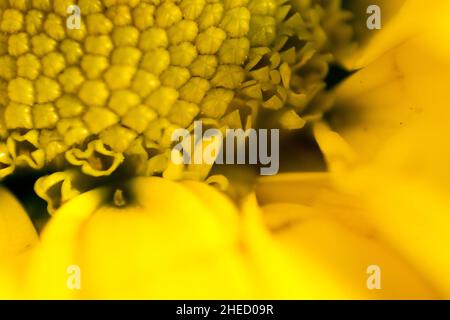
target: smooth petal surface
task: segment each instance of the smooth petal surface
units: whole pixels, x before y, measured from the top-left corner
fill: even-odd
[[[322,280],[315,284],[316,288],[329,293],[328,298],[333,297],[332,291],[328,291],[331,284],[346,293],[340,298],[347,297],[361,299],[424,299],[440,297],[438,293],[416,269],[403,257],[402,252],[394,249],[378,235],[379,229],[373,227],[369,218],[372,208],[360,197],[352,196],[332,187],[332,183],[324,183],[324,176],[313,178],[299,173],[298,175],[280,176],[277,181],[261,179],[259,184],[260,198],[269,205],[263,206],[264,220],[272,231],[274,237],[293,258],[297,257],[298,274],[302,275],[314,265],[322,274]],[[369,290],[367,286],[367,267],[375,265],[381,268],[382,290]],[[271,186],[278,189],[280,194],[289,189],[290,198],[273,196],[266,197],[263,190]],[[315,198],[305,199],[303,190],[307,189],[308,184],[314,192]]]
[[[37,234],[26,212],[25,211],[16,199],[9,191],[2,187],[0,187],[0,261],[11,256],[24,252],[28,248],[32,246],[37,240]]]
[[[373,40],[382,32],[386,29],[386,26],[390,24],[397,17],[405,2],[405,0],[349,0],[344,1],[347,8],[352,12],[353,16],[352,24],[355,35],[356,47],[346,59],[344,57],[344,64],[348,69],[352,70],[360,68],[364,65],[364,61],[361,59],[364,54],[369,51]],[[382,29],[369,30],[367,26],[367,21],[369,17],[368,8],[373,5],[377,5],[381,11],[381,15]]]
[[[245,270],[241,264],[238,250],[234,250],[233,233],[227,232],[231,226],[223,229],[217,218],[201,200],[181,185],[163,179],[151,178],[143,178],[130,182],[128,190],[135,200],[129,208],[118,208],[107,204],[112,194],[106,190],[96,190],[77,197],[59,210],[42,235],[42,240],[30,269],[30,277],[33,287],[32,295],[47,298],[60,297],[71,298],[189,298],[224,297],[232,293],[237,296],[248,295],[248,286]],[[82,285],[81,290],[70,290],[66,285],[68,277],[66,270],[69,265],[76,265],[80,267]],[[231,210],[228,215],[237,214]]]
[[[6,188],[0,187],[0,299],[8,299],[18,297],[18,291],[23,281],[24,269],[29,255],[30,249],[34,246],[38,239],[37,234],[26,212],[12,194]]]
[[[358,198],[337,188],[334,182],[334,175],[327,173],[294,173],[292,174],[280,174],[276,176],[263,178],[259,179],[256,188],[256,194],[260,205],[264,207],[274,205],[294,205],[294,208],[299,209],[303,208],[302,214],[308,213],[310,215],[317,216],[320,211],[322,216],[327,216],[361,232],[369,234],[373,233],[374,229],[362,213],[365,210],[364,205]],[[280,211],[277,215],[272,215],[269,220],[277,224],[277,221],[272,221],[278,217],[282,221],[290,218],[294,219],[295,211],[287,210],[287,212]],[[266,215],[265,219],[269,219]]]
[[[333,279],[326,271],[326,266],[320,264],[307,252],[300,250],[294,254],[289,248],[282,245],[274,238],[264,221],[264,212],[259,208],[254,195],[247,197],[243,207],[245,238],[245,247],[253,267],[253,274],[259,277],[260,290],[273,293],[267,297],[274,299],[325,299],[356,298],[355,292],[347,292],[340,286]]]
[[[349,188],[363,196],[373,209],[373,213],[370,218],[380,231],[381,235],[407,257],[421,273],[426,275],[430,280],[446,297],[450,297],[450,279],[447,272],[450,267],[450,255],[447,249],[450,239],[448,228],[450,224],[450,203],[449,199],[450,191],[450,170],[448,166],[450,159],[450,144],[448,140],[448,122],[434,119],[432,129],[428,126],[425,118],[423,122],[411,127],[389,141],[380,155],[372,164],[358,168],[348,173],[345,184]]]
[[[380,237],[405,256],[411,263],[443,296],[448,297],[450,292],[450,282],[447,271],[450,266],[450,256],[446,248],[450,240],[448,233],[450,206],[449,198],[450,190],[450,172],[448,165],[450,160],[448,136],[450,132],[448,128],[449,114],[446,106],[449,81],[445,62],[436,59],[426,61],[416,68],[423,73],[403,75],[386,93],[379,92],[392,85],[387,83],[379,89],[378,95],[368,95],[367,107],[360,100],[360,106],[366,110],[366,119],[370,119],[369,113],[376,119],[376,106],[375,101],[379,96],[392,97],[407,114],[408,105],[421,107],[420,112],[412,112],[404,118],[398,129],[394,124],[401,111],[393,105],[391,109],[393,116],[391,123],[380,117],[377,121],[362,121],[360,126],[343,127],[335,133],[323,125],[316,126],[316,137],[327,159],[335,181],[339,186],[363,199],[371,210],[365,212],[366,216],[379,231]],[[353,149],[362,161],[356,162],[346,160],[347,149]],[[399,62],[400,66],[408,61],[406,52]],[[404,95],[405,91],[411,95]],[[434,64],[439,61],[443,64]]]
[[[78,196],[58,210],[43,233],[40,246],[36,250],[29,268],[30,297],[36,298],[139,299],[218,299],[231,298],[284,299],[341,297],[347,294],[332,282],[318,289],[315,284],[325,276],[320,266],[313,264],[302,269],[306,272],[299,275],[295,260],[274,239],[262,220],[262,214],[253,195],[244,200],[241,215],[228,198],[211,187],[197,182],[176,183],[160,178],[138,178],[129,182],[124,189],[124,197],[130,201],[124,208],[110,205],[112,191],[107,189],[95,190]],[[68,271],[69,266],[79,266],[81,287],[75,291],[67,285],[72,276]],[[308,256],[304,256],[302,260],[307,261]]]
[[[438,47],[437,43],[428,37],[417,38],[401,45],[390,51],[374,62],[345,81],[336,91],[337,99],[336,108],[332,110],[329,116],[331,128],[342,136],[358,156],[360,161],[370,161],[389,139],[416,122],[422,122],[427,121],[428,130],[432,130],[435,119],[450,119],[450,114],[448,106],[448,89],[450,85],[450,51],[449,43],[450,35],[442,46]],[[326,140],[323,135],[317,139],[320,145],[324,146]]]
[[[365,67],[390,50],[418,36],[433,34],[435,30],[443,27],[444,22],[448,29],[448,20],[450,5],[447,0],[439,0],[431,2],[423,0],[377,0],[373,1],[361,0],[348,0],[348,6],[355,16],[354,25],[356,32],[358,45],[358,49],[349,58],[345,63],[348,68],[353,70]],[[370,14],[367,13],[367,8],[372,5],[377,5],[381,11],[381,29],[369,30],[366,24]]]

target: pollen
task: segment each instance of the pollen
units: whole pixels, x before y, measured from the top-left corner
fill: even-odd
[[[141,58],[142,54],[140,50],[134,47],[129,46],[127,47],[120,47],[114,50],[112,54],[111,60],[112,64],[117,65],[123,65],[132,67],[136,67]]]
[[[109,62],[107,58],[103,56],[87,54],[82,56],[81,63],[81,68],[88,79],[95,79],[99,78],[108,67],[109,66]],[[69,83],[72,80],[68,79]]]
[[[144,50],[142,51],[147,51],[158,48],[167,48],[168,46],[168,38],[167,34],[165,30],[160,28],[152,28],[150,29],[145,31],[141,33],[139,44],[139,49]]]
[[[139,37],[143,38],[143,34],[140,35],[138,29],[134,27],[130,26],[126,26],[124,27],[120,27],[114,28],[112,35],[113,42],[116,47],[127,46],[131,46],[136,47],[138,42]]]
[[[25,17],[25,27],[26,31],[30,36],[35,35],[42,30],[42,29],[44,14],[43,12],[36,10],[32,10],[28,11]]]
[[[65,20],[61,17],[55,14],[49,14],[46,18],[43,27],[47,35],[49,35],[52,39],[57,40],[61,40],[65,38]]]
[[[33,105],[34,99],[34,92],[33,83],[29,80],[22,78],[17,78],[9,82],[8,87],[8,94],[10,99],[15,102],[22,103],[28,105]]]
[[[58,121],[58,115],[53,104],[46,103],[48,104],[38,104],[33,107],[32,112],[34,123],[34,127],[38,129],[49,129],[54,128]]]
[[[0,179],[22,166],[55,168],[50,162],[57,158],[63,169],[74,169],[94,177],[109,175],[121,165],[132,166],[130,171],[137,175],[156,174],[164,176],[169,162],[172,132],[178,128],[190,128],[194,121],[201,119],[217,127],[256,125],[260,110],[273,111],[279,126],[295,130],[305,125],[302,115],[308,104],[323,92],[326,73],[322,71],[331,61],[332,43],[323,38],[329,34],[335,35],[345,23],[346,16],[335,2],[318,0],[302,1],[248,0],[76,0],[81,12],[79,29],[67,29],[67,7],[76,3],[69,0],[2,0],[0,17],[0,150],[18,150],[8,155],[10,169],[0,170]],[[34,155],[13,145],[19,143],[15,137],[33,137]]]
[[[111,109],[121,116],[122,116],[132,107],[140,104],[141,100],[139,96],[135,93],[130,90],[117,90],[112,93],[108,106]]]
[[[108,19],[105,15],[101,14],[92,14],[87,17],[87,29],[90,35],[91,34],[108,34],[112,31],[113,27],[112,21]]]
[[[0,77],[6,80],[13,80],[16,75],[16,61],[13,57],[9,56],[0,56]]]
[[[8,53],[13,56],[19,56],[25,53],[29,50],[29,42],[28,35],[25,33],[17,33],[19,34],[14,34],[9,37],[8,46]]]
[[[10,33],[14,33],[19,31],[21,30],[23,26],[23,22],[24,18],[22,13],[19,11],[15,9],[8,9],[3,12],[2,22],[1,20],[0,26],[0,30],[4,32]]]
[[[161,84],[159,78],[155,75],[149,72],[142,70],[138,70],[133,78],[131,85],[131,89],[138,94],[142,98],[149,96],[149,94],[155,91]]]
[[[88,105],[93,106],[105,106],[106,103],[109,96],[109,91],[105,82],[101,80],[90,80],[84,82],[81,86],[78,95],[81,100]]]
[[[38,103],[52,102],[56,100],[60,95],[61,91],[60,86],[58,82],[52,79],[45,76],[41,76],[36,79],[35,83],[36,99]]]
[[[36,35],[31,38],[32,48],[33,53],[40,57],[51,52],[55,50],[57,43],[56,41],[45,34],[41,33]]]
[[[51,52],[45,56],[41,59],[42,67],[43,74],[51,78],[54,78],[61,72],[65,69],[66,63],[64,58],[62,54],[58,52]]]
[[[101,55],[105,56],[109,56],[109,55],[113,48],[113,44],[111,39],[109,36],[105,35],[101,35],[97,36],[88,36],[86,39],[85,44],[84,42],[86,52],[93,54]]]
[[[35,55],[31,54],[26,54],[24,55],[23,55],[17,59],[17,74],[19,77],[23,77],[32,80],[36,79],[37,77],[40,73],[41,69],[41,65],[40,61]]]
[[[56,105],[58,110],[58,114],[62,117],[64,118],[68,118],[80,116],[84,112],[85,108],[85,106],[78,98],[71,95],[63,95],[56,101]]]
[[[66,69],[58,76],[58,80],[61,85],[64,92],[71,93],[77,93],[82,83],[84,83],[85,79],[82,72],[80,68],[74,67],[70,67]]]
[[[73,40],[69,39],[66,39],[61,42],[60,46],[60,50],[64,56],[65,60],[68,65],[72,65],[77,64],[83,55],[83,51],[82,46],[81,44]]]

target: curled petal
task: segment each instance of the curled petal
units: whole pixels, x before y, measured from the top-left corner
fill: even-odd
[[[7,147],[5,143],[0,143],[0,180],[7,176],[11,174],[15,171],[15,166],[14,162],[11,157]]]
[[[329,170],[334,173],[338,174],[343,173],[344,175],[346,171],[356,164],[358,158],[354,151],[342,137],[338,133],[334,132],[323,122],[319,122],[314,125],[314,134],[319,146],[323,153],[327,162]]]
[[[57,172],[47,176],[42,177],[36,181],[35,188],[37,195],[47,202],[48,206],[47,207],[49,213],[52,214],[61,206],[81,193],[82,189],[78,181],[81,175],[74,170],[71,171]]]
[[[183,177],[183,173],[185,166],[183,162],[181,161],[182,157],[181,153],[178,153],[178,161],[174,162],[173,155],[169,155],[169,152],[166,152],[167,166],[164,170],[163,173],[163,177],[172,180],[181,180]]]
[[[283,129],[294,130],[303,128],[306,124],[306,121],[292,109],[285,109],[280,112],[277,116],[279,119],[278,121]]]
[[[224,192],[226,192],[230,187],[230,183],[226,176],[222,175],[213,175],[209,177],[205,180],[205,182],[206,184],[218,187],[218,189]]]
[[[44,168],[46,158],[45,157],[45,152],[41,148],[39,142],[39,132],[36,130],[32,130],[23,134],[16,132],[12,133],[7,140],[7,144],[8,150],[12,158],[17,166],[26,166],[36,170]]]
[[[105,176],[109,175],[117,169],[119,165],[123,162],[124,158],[123,154],[115,152],[106,148],[102,141],[98,140],[90,142],[85,150],[76,149],[72,149],[66,152],[66,158],[69,163],[76,166],[81,166],[82,172],[88,175],[96,177]]]
[[[147,162],[146,169],[146,176],[151,176],[162,173],[163,172],[167,169],[169,159],[168,155],[163,153],[150,158]]]

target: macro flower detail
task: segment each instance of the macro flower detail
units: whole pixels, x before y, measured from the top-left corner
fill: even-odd
[[[450,169],[448,87],[450,83],[450,1],[441,0],[363,0],[76,0],[0,0],[0,298],[43,299],[438,299],[450,297],[450,233]]]
[[[277,244],[270,241],[270,236],[261,222],[255,201],[247,200],[246,211],[241,214],[227,196],[212,187],[197,181],[176,182],[157,177],[138,177],[123,184],[120,194],[113,186],[96,189],[80,195],[60,209],[41,236],[41,240],[31,255],[28,270],[28,293],[30,298],[50,299],[79,298],[97,299],[101,297],[133,299],[137,296],[149,299],[186,298],[197,299],[206,298],[226,298],[275,297],[280,294],[292,296],[301,291],[301,284],[311,281],[306,277],[297,277],[291,265],[291,260]],[[82,271],[82,284],[80,290],[72,290],[67,285],[67,267],[71,265],[77,265]],[[275,275],[273,271],[276,267],[285,269],[282,274]],[[274,260],[267,263],[263,257],[269,254]],[[111,281],[111,274],[116,274],[115,280]]]
[[[0,299],[7,299],[13,297],[20,297],[18,284],[22,283],[23,279],[23,273],[26,268],[29,255],[36,244],[39,240],[38,235],[27,213],[10,191],[3,187],[0,187]]]
[[[246,128],[260,126],[261,114],[269,112],[270,125],[295,130],[304,126],[310,113],[320,113],[320,104],[316,102],[314,111],[305,111],[312,100],[321,100],[329,63],[333,61],[334,43],[349,43],[351,34],[346,23],[350,16],[340,9],[339,1],[318,1],[314,2],[266,0],[220,1],[191,0],[113,1],[87,0],[79,1],[81,25],[79,29],[66,29],[67,8],[72,2],[64,0],[38,0],[29,2],[12,0],[3,2],[0,17],[0,139],[0,179],[11,174],[18,168],[47,169],[57,172],[77,167],[85,176],[102,177],[112,175],[122,164],[137,176],[162,175],[170,169],[169,152],[172,132],[178,128],[192,128],[193,121],[201,119],[214,128]],[[176,179],[194,176],[185,168],[167,176]],[[331,14],[335,17],[331,25],[327,19]],[[39,195],[48,190],[38,190]]]

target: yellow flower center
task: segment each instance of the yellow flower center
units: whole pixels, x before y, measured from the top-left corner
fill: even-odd
[[[293,129],[301,128],[306,122],[301,115],[310,102],[323,91],[334,39],[329,37],[342,27],[346,18],[335,1],[231,0],[78,0],[82,22],[79,29],[68,29],[66,23],[69,16],[66,9],[74,3],[70,0],[2,0],[0,7],[0,179],[10,174],[18,167],[49,168],[56,171],[78,166],[84,174],[96,177],[110,175],[124,162],[130,162],[135,175],[158,175],[169,169],[169,162],[172,132],[179,128],[190,128],[193,122],[199,119],[216,128],[236,128],[256,126],[262,110],[271,110],[278,126]],[[327,19],[331,16],[337,17],[332,24]]]

